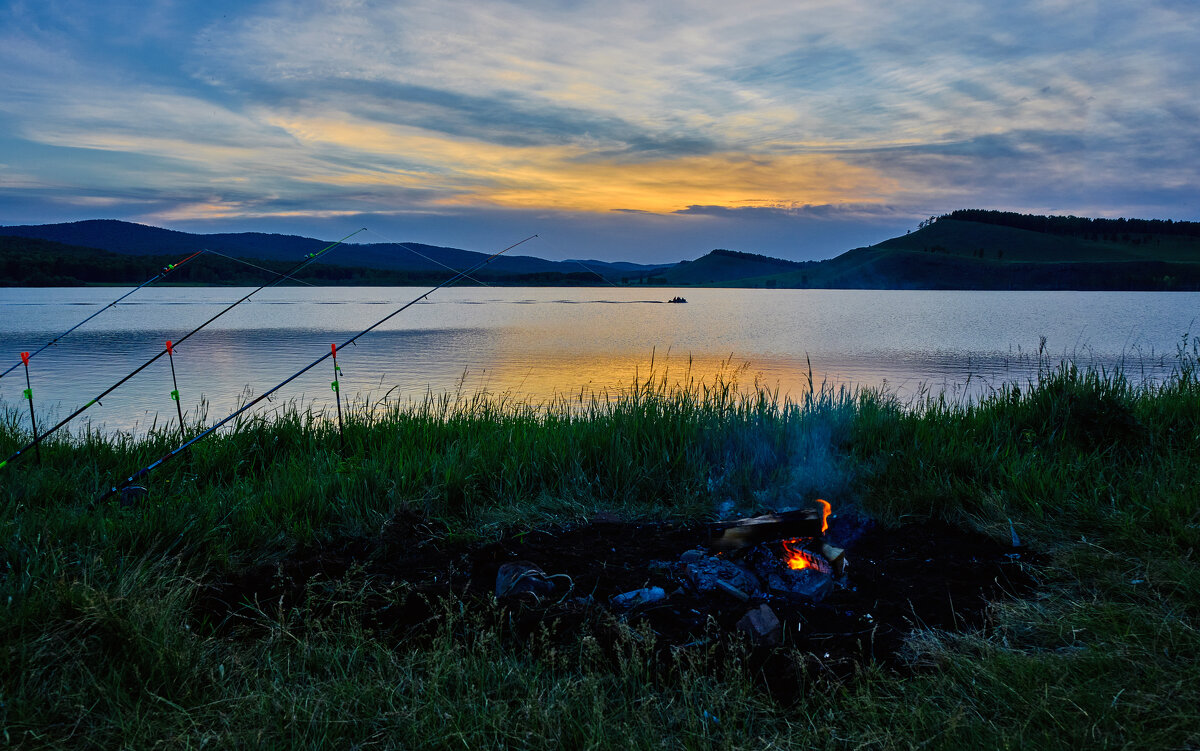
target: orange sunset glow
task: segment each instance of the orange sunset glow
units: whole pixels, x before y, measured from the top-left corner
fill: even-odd
[[[591,4],[311,2],[296,8],[262,0],[236,6],[159,3],[145,16],[69,1],[48,5],[11,3],[0,33],[0,144],[0,224],[75,221],[95,215],[203,232],[257,231],[333,238],[364,224],[390,237],[479,251],[542,230],[539,256],[669,264],[720,247],[793,260],[817,260],[894,237],[929,216],[959,207],[1101,216],[1194,215],[1194,104],[1176,94],[1191,87],[1196,54],[1186,40],[1189,17],[1171,3],[1117,4],[1080,14],[1071,3],[1034,3],[1016,13],[985,4],[766,2],[743,8],[703,0],[663,7],[629,2]]]

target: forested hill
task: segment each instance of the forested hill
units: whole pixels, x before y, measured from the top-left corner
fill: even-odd
[[[732,282],[725,286],[807,288],[1039,290],[1044,289],[1113,290],[1200,290],[1200,223],[1165,220],[1107,219],[1026,215],[986,210],[960,210],[921,222],[916,231],[795,270]]]
[[[944,220],[955,220],[1008,227],[1053,235],[1073,237],[1097,241],[1107,239],[1114,242],[1119,240],[1132,241],[1135,235],[1171,235],[1193,237],[1200,237],[1200,222],[1164,220],[1090,218],[1071,216],[1044,216],[975,209],[955,210],[947,215],[932,218],[926,223],[922,223],[922,227]]]
[[[91,247],[77,246],[40,239],[0,235],[0,286],[51,287],[98,285],[136,285],[154,277],[168,265],[178,263],[185,255],[122,254]],[[175,268],[157,283],[209,286],[258,286],[275,280],[276,276],[291,271],[296,263],[266,258],[240,258],[204,253]],[[281,284],[408,286],[437,284],[445,281],[450,273],[444,268],[384,269],[313,262],[294,273]],[[570,272],[495,273],[485,268],[472,275],[471,284],[482,282],[499,285],[526,286],[593,286],[598,278],[595,273],[575,265]]]
[[[726,282],[732,280],[782,273],[802,268],[805,264],[761,255],[723,249],[716,249],[695,260],[682,262],[673,267],[663,270],[656,278],[663,283],[669,285],[703,285]]]
[[[719,248],[691,261],[662,266],[596,261],[550,261],[533,257],[503,257],[472,276],[480,282],[523,286],[721,286],[751,288],[959,289],[1000,290],[1200,290],[1200,222],[1041,216],[969,208],[922,221],[915,231],[823,261],[798,262]],[[122,222],[97,221],[55,225],[0,227],[0,285],[57,286],[91,283],[135,284],[151,277],[162,267],[201,247],[240,257],[241,261],[206,253],[170,275],[170,282],[190,284],[260,284],[292,266],[296,259],[325,246],[327,242],[301,237],[247,233],[227,235],[195,235]],[[445,281],[448,268],[468,268],[486,256],[473,251],[424,245],[373,244],[343,247],[305,268],[298,279],[313,284],[421,285]]]
[[[330,245],[331,240],[289,235],[252,232],[236,233],[195,234],[117,220],[87,220],[78,222],[38,225],[0,226],[0,235],[50,241],[71,246],[93,248],[124,256],[167,256],[181,257],[202,249],[233,257],[293,263]],[[462,269],[473,267],[491,254],[495,249],[484,252],[410,242],[359,242],[364,238],[379,237],[368,232],[357,235],[321,257],[321,262],[330,266],[391,272],[380,277],[443,275],[447,268]],[[631,274],[648,275],[663,266],[624,263],[557,261],[519,254],[515,251],[492,260],[487,267],[487,274],[520,280],[557,279],[570,280],[582,274],[601,284],[614,277]],[[537,246],[532,243],[519,249],[533,251]]]

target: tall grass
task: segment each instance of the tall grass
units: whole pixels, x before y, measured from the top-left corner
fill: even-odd
[[[619,397],[583,395],[536,407],[489,395],[431,395],[416,403],[358,403],[347,413],[343,453],[334,421],[294,405],[212,437],[146,478],[149,494],[131,507],[90,505],[101,490],[175,447],[179,428],[160,428],[138,438],[90,434],[48,441],[40,467],[29,456],[0,474],[0,722],[6,741],[23,747],[446,747],[1183,748],[1200,746],[1200,599],[1200,502],[1195,481],[1200,451],[1200,387],[1196,344],[1185,340],[1174,375],[1162,383],[1133,385],[1121,374],[1047,364],[1035,382],[1004,387],[973,404],[930,397],[904,404],[885,391],[814,388],[796,401],[732,378],[678,385],[662,376],[644,378]],[[800,707],[775,706],[737,666],[714,673],[705,652],[680,656],[674,672],[651,671],[652,633],[627,632],[615,665],[584,632],[571,647],[519,648],[502,639],[494,624],[450,604],[437,637],[419,644],[387,644],[350,616],[364,592],[329,594],[345,606],[263,610],[255,636],[234,638],[193,631],[187,610],[203,582],[315,541],[373,531],[399,509],[417,510],[447,523],[454,534],[489,537],[508,524],[576,523],[601,510],[636,518],[700,518],[728,499],[745,511],[799,504],[815,493],[889,521],[938,517],[1008,539],[1011,525],[1029,547],[1048,553],[1036,599],[995,605],[987,628],[962,635],[918,631],[907,647],[912,671],[900,674],[872,666],[844,685],[821,681]],[[0,419],[0,452],[9,453],[27,439],[17,414]]]

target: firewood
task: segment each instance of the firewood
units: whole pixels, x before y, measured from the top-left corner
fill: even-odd
[[[822,533],[822,512],[811,509],[798,510],[741,519],[719,525],[713,529],[709,545],[715,549],[725,551],[735,550],[764,542],[797,537],[820,537]]]
[[[833,575],[839,577],[843,574],[845,567],[845,549],[834,547],[826,543],[822,543],[820,547],[821,555],[831,564]]]
[[[782,624],[772,609],[765,603],[748,611],[736,624],[736,628],[747,635],[757,645],[775,647],[783,643],[783,631]]]

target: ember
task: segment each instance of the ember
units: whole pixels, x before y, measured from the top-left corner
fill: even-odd
[[[841,581],[845,568],[844,550],[828,545],[826,540],[832,508],[826,500],[816,499],[819,508],[782,512],[727,522],[715,531],[711,544],[721,558],[705,565],[707,577],[698,576],[697,566],[692,564],[689,571],[692,584],[700,591],[721,587],[718,578],[728,580],[741,576],[740,592],[744,600],[759,593],[769,599],[774,597],[816,603],[828,596]],[[745,586],[745,580],[753,580],[755,586]],[[717,574],[717,566],[725,573]]]
[[[833,574],[831,562],[824,560],[819,554],[815,554],[799,547],[812,539],[794,538],[781,541],[781,546],[785,554],[785,560],[789,568],[793,570],[813,569],[825,574]]]
[[[821,505],[820,519],[821,541],[813,537],[794,537],[781,540],[782,555],[790,570],[800,570],[811,569],[823,574],[840,576],[844,567],[844,551],[827,545],[822,539],[829,529],[829,519],[832,509],[831,505],[823,499],[816,499],[816,503]],[[837,551],[836,558],[829,554],[833,551]],[[808,549],[808,545],[817,549]]]

